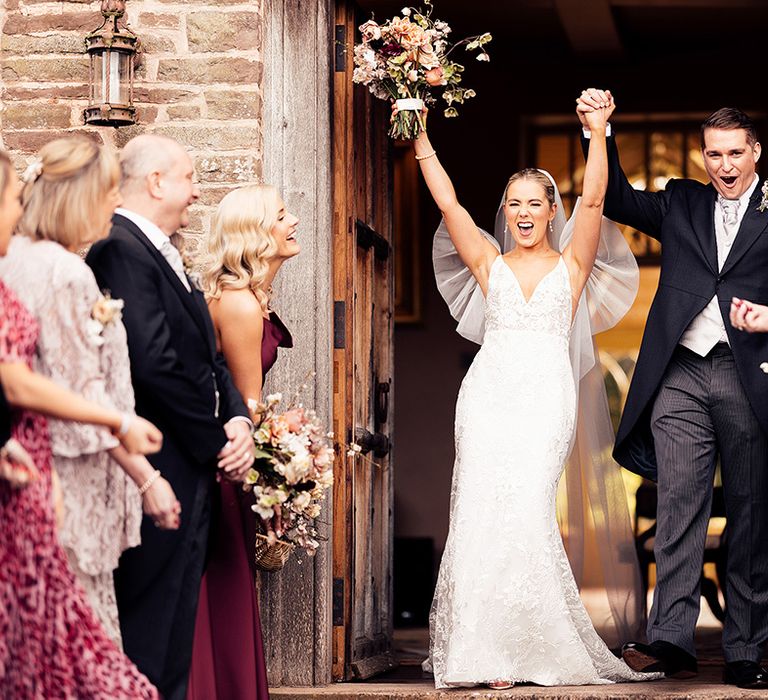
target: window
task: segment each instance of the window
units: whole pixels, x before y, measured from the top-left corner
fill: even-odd
[[[707,182],[699,142],[700,119],[667,124],[659,123],[626,123],[617,125],[616,140],[624,170],[630,182],[637,190],[662,191],[669,179],[683,177]],[[570,121],[561,125],[542,125],[534,123],[529,126],[529,152],[533,156],[529,161],[550,172],[558,184],[568,216],[577,197],[581,193],[584,170],[584,161],[578,132]],[[622,229],[629,242],[633,252],[641,265],[655,265],[659,263],[660,247],[656,240],[625,225]]]

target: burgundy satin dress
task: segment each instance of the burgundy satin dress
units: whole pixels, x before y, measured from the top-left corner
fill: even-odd
[[[256,588],[253,560],[257,516],[250,510],[248,498],[239,485],[221,481],[213,498],[218,498],[209,541],[209,557],[202,581],[196,621],[194,645],[187,700],[268,700],[269,696]],[[265,319],[261,353],[262,369],[264,376],[276,361],[278,347],[292,347],[291,334],[273,311],[269,320]]]

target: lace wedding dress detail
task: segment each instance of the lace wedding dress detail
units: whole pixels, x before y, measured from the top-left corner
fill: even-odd
[[[595,631],[580,598],[556,521],[555,501],[558,482],[568,456],[575,417],[576,394],[569,350],[572,310],[572,298],[568,270],[562,256],[526,301],[516,277],[501,255],[491,265],[485,309],[485,339],[461,386],[456,407],[455,431],[456,455],[451,494],[450,527],[430,616],[431,650],[425,668],[434,672],[436,687],[469,686],[500,680],[551,685],[605,684],[618,681],[649,680],[648,674],[636,674],[612,654]]]

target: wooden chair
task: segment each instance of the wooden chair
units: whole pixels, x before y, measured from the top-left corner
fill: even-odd
[[[635,525],[635,540],[641,575],[643,592],[643,601],[647,600],[650,566],[655,563],[654,547],[656,531],[657,493],[655,484],[645,480],[636,492]],[[701,592],[715,617],[722,623],[725,616],[724,610],[720,603],[718,582],[725,594],[724,586],[727,550],[726,531],[725,527],[720,535],[708,534],[706,539],[703,563],[715,563],[718,581],[706,577],[702,568],[701,583]],[[714,486],[712,506],[710,517],[725,517],[725,508],[722,486]],[[642,528],[642,521],[653,521],[648,527]]]

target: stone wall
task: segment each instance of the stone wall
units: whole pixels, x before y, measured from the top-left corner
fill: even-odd
[[[268,389],[292,394],[303,383],[310,384],[302,399],[315,407],[322,420],[330,425],[331,407],[332,300],[330,286],[332,221],[330,169],[331,70],[333,3],[327,0],[127,0],[127,25],[142,41],[135,86],[138,124],[127,128],[84,127],[82,112],[88,101],[88,59],[84,52],[84,35],[101,25],[100,2],[84,0],[0,0],[1,97],[0,146],[8,150],[21,172],[40,146],[66,132],[82,133],[118,148],[134,135],[147,131],[169,135],[186,145],[194,157],[203,196],[193,208],[187,239],[191,243],[208,230],[212,210],[226,192],[237,185],[265,179],[279,188],[289,209],[300,217],[301,256],[287,264],[275,284],[274,305],[294,335],[294,350],[283,353],[270,373]],[[270,685],[320,685],[331,681],[331,549],[324,544],[314,559],[291,560],[282,572],[261,577],[262,618]],[[331,535],[332,513],[324,514],[326,534]]]
[[[207,231],[212,209],[231,187],[260,179],[263,170],[262,99],[264,10],[262,0],[128,0],[125,24],[140,37],[141,47],[137,62],[134,100],[138,110],[138,124],[128,127],[85,127],[82,114],[88,100],[88,58],[84,51],[84,35],[101,25],[100,3],[83,0],[2,0],[0,46],[2,53],[2,110],[0,114],[0,138],[20,170],[43,144],[65,132],[83,133],[119,149],[132,136],[147,131],[165,134],[181,141],[193,155],[201,188],[201,201],[192,208],[189,235]]]

